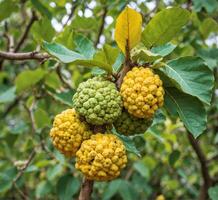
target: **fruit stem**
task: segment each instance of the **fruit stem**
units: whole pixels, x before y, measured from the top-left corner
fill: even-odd
[[[92,195],[94,181],[90,180],[88,180],[88,179],[84,177],[82,183],[79,196],[78,200],[90,200],[91,198],[91,193]]]

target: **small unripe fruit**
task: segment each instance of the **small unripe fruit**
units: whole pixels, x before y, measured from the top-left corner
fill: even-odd
[[[98,134],[92,135],[90,139],[83,142],[80,149],[76,152],[76,168],[80,170],[85,176],[87,178],[91,180],[101,181],[105,181],[114,179],[120,175],[121,169],[125,167],[127,162],[127,159],[125,147],[122,142],[118,138],[118,137],[112,134],[106,134],[96,133]]]
[[[135,117],[131,115],[126,111],[123,111],[121,115],[114,123],[114,125],[117,131],[121,134],[128,136],[137,134],[141,134],[145,132],[149,127],[151,125],[152,121],[151,119],[143,119]]]
[[[120,92],[124,103],[124,107],[128,110],[129,113],[136,117],[140,118],[144,118],[151,119],[153,116],[156,110],[163,105],[164,99],[164,90],[162,86],[162,82],[159,77],[158,75],[154,74],[154,73],[151,69],[147,68],[139,67],[140,68],[135,67],[130,71],[128,72],[124,78],[123,83],[122,83]]]
[[[57,115],[56,116],[53,123],[53,126],[50,132],[50,135],[52,139],[53,145],[62,153],[66,156],[74,156],[76,152],[80,147],[82,142],[85,140],[90,138],[91,132],[86,122],[82,122],[79,118],[79,116],[74,109],[68,109]]]
[[[100,77],[96,77],[91,79],[90,79],[85,82],[81,83],[78,88],[76,93],[73,98],[74,106],[76,110],[80,115],[85,117],[85,118],[88,123],[96,125],[109,124],[116,120],[119,116],[121,114],[122,104],[121,96],[120,95],[116,88],[115,84],[107,80],[103,80],[105,79]]]

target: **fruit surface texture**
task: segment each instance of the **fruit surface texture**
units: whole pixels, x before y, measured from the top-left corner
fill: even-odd
[[[121,169],[125,167],[127,162],[127,159],[125,147],[122,142],[118,138],[118,137],[112,134],[106,134],[96,133],[98,134],[92,135],[90,139],[83,142],[80,149],[76,152],[76,168],[80,170],[89,180],[105,181],[114,179],[120,175]]]
[[[109,124],[116,120],[119,116],[121,114],[122,106],[122,102],[121,97],[119,93],[116,88],[115,84],[101,77],[97,77],[90,79],[85,82],[81,83],[78,88],[76,93],[73,98],[74,105],[76,110],[80,115],[85,117],[88,123],[96,125]]]
[[[136,117],[140,118],[144,118],[151,119],[153,116],[156,110],[163,105],[164,99],[164,90],[162,86],[162,82],[157,74],[155,74],[152,70],[152,69],[140,67],[135,67],[130,71],[128,72],[124,78],[123,82],[121,86],[121,90],[120,90],[122,98],[123,98],[124,106],[128,111],[130,114]]]
[[[87,123],[83,122],[79,119],[79,115],[76,113],[75,109],[68,109],[57,115],[56,116],[53,123],[53,126],[50,132],[50,135],[52,139],[53,145],[62,153],[67,156],[74,156],[76,152],[79,148],[80,147],[82,142],[85,140],[90,138],[91,132],[88,127]]]
[[[144,119],[135,117],[131,115],[126,111],[124,110],[121,115],[114,123],[114,125],[117,131],[121,134],[128,136],[137,134],[141,134],[145,132],[148,128],[151,125],[152,121],[151,119]]]

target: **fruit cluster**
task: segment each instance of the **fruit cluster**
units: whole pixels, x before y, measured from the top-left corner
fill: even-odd
[[[54,146],[62,153],[67,156],[76,156],[76,162],[75,167],[81,171],[88,179],[102,181],[111,180],[119,176],[122,169],[126,166],[127,160],[126,149],[119,137],[113,134],[111,129],[114,126],[117,132],[127,136],[144,133],[151,124],[155,112],[159,107],[163,105],[164,95],[164,90],[162,86],[162,82],[159,77],[150,68],[136,67],[128,72],[124,78],[119,91],[114,83],[108,80],[104,77],[95,77],[80,84],[73,98],[73,102],[74,108],[66,110],[56,116],[50,133]],[[95,127],[102,125],[109,127],[105,132],[101,131],[96,131]]]

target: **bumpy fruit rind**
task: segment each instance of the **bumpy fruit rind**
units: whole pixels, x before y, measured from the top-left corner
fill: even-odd
[[[77,151],[76,156],[76,168],[80,170],[85,176],[87,178],[91,180],[104,181],[110,180],[114,179],[120,175],[121,169],[125,167],[127,162],[127,159],[125,147],[122,142],[118,138],[118,137],[112,134],[103,134],[99,133],[91,136],[91,139],[87,140],[82,143],[81,148]]]
[[[124,105],[124,106],[128,111],[131,114],[136,117],[141,118],[145,118],[149,119],[152,118],[156,110],[163,105],[164,99],[164,90],[162,86],[162,82],[157,74],[153,74],[155,73],[150,69],[148,68],[138,67],[140,68],[135,67],[130,71],[128,72],[124,78],[123,82],[121,86],[121,95],[123,99]]]
[[[68,109],[57,115],[56,116],[53,123],[53,126],[50,132],[50,135],[52,139],[53,145],[61,152],[65,155],[68,156],[74,156],[76,152],[80,147],[82,142],[85,140],[90,138],[91,132],[88,127],[87,123],[80,121],[79,117],[75,110],[73,109]]]
[[[85,82],[81,83],[78,88],[76,93],[73,98],[74,106],[76,110],[80,115],[85,117],[88,123],[96,125],[109,124],[116,120],[121,113],[122,107],[122,100],[120,95],[116,88],[115,84],[101,77],[97,77],[90,79]]]
[[[126,111],[124,110],[121,115],[114,123],[114,125],[117,131],[121,134],[128,136],[137,134],[141,134],[145,132],[148,129],[152,122],[152,119],[148,119],[138,118],[131,115]]]

